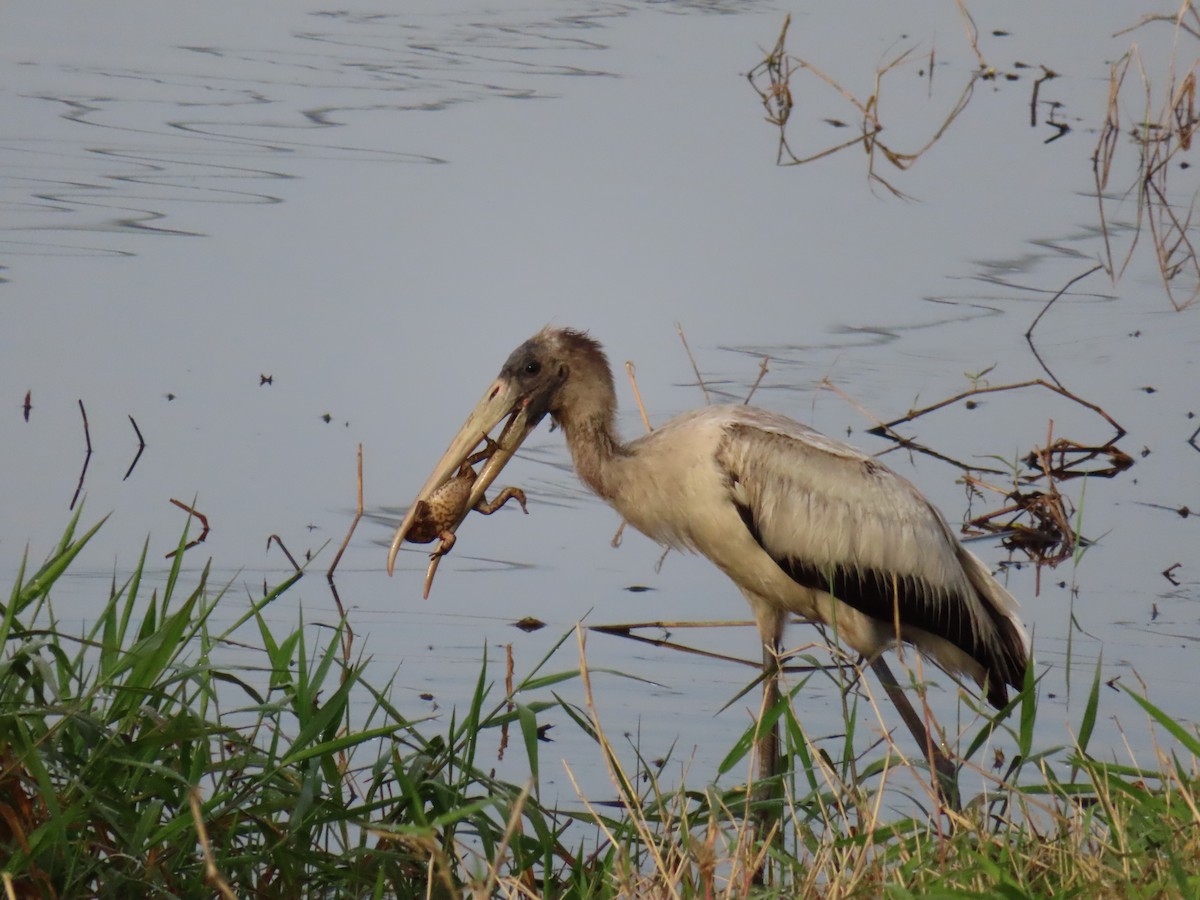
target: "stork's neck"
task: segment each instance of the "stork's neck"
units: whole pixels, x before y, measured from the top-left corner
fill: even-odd
[[[617,493],[619,463],[627,455],[615,427],[616,399],[610,380],[607,384],[601,381],[586,383],[581,389],[577,386],[569,402],[564,404],[557,420],[563,431],[577,473],[583,482],[602,499],[612,502]]]

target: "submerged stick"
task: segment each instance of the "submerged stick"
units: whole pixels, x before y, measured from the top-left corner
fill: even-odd
[[[332,586],[334,573],[347,547],[356,528],[364,513],[363,494],[363,448],[360,442],[357,448],[357,500],[356,513],[342,543],[337,552],[327,573],[327,579]]]
[[[976,387],[961,392],[950,397],[869,429],[868,433],[894,440],[907,446],[912,442],[894,433],[893,428],[897,425],[906,423],[969,397],[986,394],[998,393],[1034,387],[1040,387],[1051,391],[1094,412],[1106,421],[1116,433],[1103,447],[1109,447],[1128,432],[1099,406],[1084,399],[1064,388],[1041,379],[1031,379],[1026,381],[1003,385],[992,385]]]
[[[272,541],[275,541],[292,565],[296,573],[303,574],[303,569],[296,561],[284,544],[280,536],[274,533],[268,536],[267,545],[268,551]]]
[[[1040,321],[1056,301],[1074,285],[1096,272],[1104,268],[1100,263],[1090,269],[1076,276],[1067,282],[1047,303],[1034,319],[1024,335],[1035,357],[1043,369],[1059,388],[1063,386],[1044,363],[1033,344],[1032,333]]]
[[[137,436],[139,443],[138,451],[135,456],[123,478],[123,481],[128,479],[141,456],[146,446],[146,444],[138,426],[132,415],[127,415]]]
[[[172,497],[169,502],[186,511],[192,516],[196,517],[201,522],[202,530],[201,535],[187,544],[182,548],[185,551],[203,542],[206,538],[210,530],[207,517],[193,507],[186,504]],[[165,554],[165,558],[172,558],[177,554],[178,550],[173,550]]]
[[[345,661],[349,661],[355,635],[339,595],[334,579],[334,573],[364,512],[363,493],[363,445],[359,443],[357,449],[357,496],[356,513],[342,543],[337,552],[327,573],[327,581],[345,629],[342,643],[343,657]]]
[[[86,446],[86,453],[76,490],[69,506],[69,510],[73,510],[81,492],[88,467],[93,452],[87,415],[82,399],[78,399],[78,404],[82,415]]]
[[[764,355],[760,363],[759,372],[742,405],[749,405],[751,399],[769,370],[768,369],[769,356]]]
[[[651,432],[653,429],[650,423],[636,380],[636,365],[631,361],[626,361],[625,366],[631,385],[634,394],[635,400],[647,432]]]
[[[705,382],[700,372],[685,335],[682,327],[680,323],[676,323],[676,329],[693,369],[699,386],[702,392],[706,405],[711,405],[711,399]]]

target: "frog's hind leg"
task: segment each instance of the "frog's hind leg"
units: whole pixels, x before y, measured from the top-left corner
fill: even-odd
[[[491,502],[486,501],[486,497],[481,499],[473,509],[485,515],[490,515],[499,509],[511,499],[516,499],[520,505],[523,512],[528,515],[526,495],[521,489],[514,487],[507,487]]]
[[[430,555],[431,560],[440,558],[448,554],[455,544],[457,539],[455,533],[449,530],[444,530],[438,536],[440,541],[436,549]]]

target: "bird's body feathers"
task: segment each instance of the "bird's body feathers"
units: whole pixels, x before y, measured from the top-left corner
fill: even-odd
[[[694,551],[709,558],[738,584],[752,605],[760,624],[777,633],[787,612],[827,625],[845,645],[871,658],[899,640],[911,643],[947,670],[966,674],[987,687],[991,703],[1004,705],[1006,684],[1020,686],[1029,646],[1016,616],[1017,602],[956,539],[941,516],[909,482],[869,456],[783,416],[747,406],[714,406],[688,413],[622,448],[608,484],[609,501],[633,527],[662,544]]]

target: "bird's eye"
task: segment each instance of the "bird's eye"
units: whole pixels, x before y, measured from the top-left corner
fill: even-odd
[[[529,375],[537,375],[541,369],[541,363],[535,360],[527,363],[524,368],[524,372]]]

